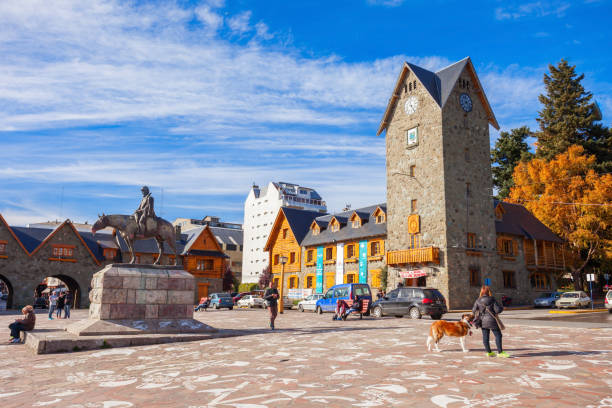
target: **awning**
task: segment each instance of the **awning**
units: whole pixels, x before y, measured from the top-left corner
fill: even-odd
[[[401,278],[416,278],[423,277],[428,275],[426,271],[420,270],[400,270],[399,273]]]

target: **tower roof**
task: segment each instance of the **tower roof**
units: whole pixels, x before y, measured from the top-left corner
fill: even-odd
[[[411,63],[405,62],[395,85],[393,93],[389,101],[376,135],[380,135],[387,127],[389,123],[391,114],[396,103],[400,96],[400,88],[406,76],[409,72],[413,72],[421,84],[428,92],[441,109],[444,107],[461,73],[466,67],[472,77],[475,91],[480,99],[482,104],[486,110],[489,122],[495,129],[499,129],[499,125],[483,90],[470,58],[468,57],[439,70],[435,73]]]

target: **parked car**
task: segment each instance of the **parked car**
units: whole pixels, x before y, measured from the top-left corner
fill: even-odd
[[[567,308],[574,307],[578,308],[583,307],[587,307],[590,305],[591,301],[590,297],[583,291],[574,291],[562,293],[560,297],[556,302],[556,306],[559,308]]]
[[[348,300],[349,299],[355,299],[356,296],[360,296],[363,299],[368,299],[371,305],[372,299],[371,291],[368,284],[358,283],[350,283],[346,284],[341,284],[333,286],[326,292],[324,297],[316,301],[315,310],[318,314],[322,314],[324,312],[335,312],[338,299]]]
[[[309,310],[314,311],[316,307],[316,304],[318,300],[323,298],[325,294],[312,294],[299,302],[298,305],[298,309],[300,312],[304,312],[305,310]]]
[[[238,304],[236,303],[245,296],[250,294],[250,292],[240,292],[242,293],[232,294],[232,299],[234,304]]]
[[[264,302],[263,298],[255,296],[256,295],[247,294],[242,297],[242,298],[238,300],[237,305],[240,307],[249,307],[247,308],[259,307],[264,308]]]
[[[376,301],[372,306],[372,314],[376,317],[381,317],[385,315],[392,315],[398,317],[402,317],[407,314],[413,319],[419,319],[424,315],[429,315],[432,319],[437,320],[441,318],[443,314],[447,313],[447,308],[444,296],[436,288],[408,287],[402,287],[391,291],[384,297]]]
[[[534,300],[534,307],[556,307],[555,303],[557,299],[561,296],[562,292],[545,292],[547,293],[542,293],[539,297]]]
[[[214,309],[224,308],[226,307],[230,310],[232,310],[234,304],[231,295],[228,293],[213,293],[210,297],[210,302],[209,307],[212,307]]]
[[[607,309],[608,309],[609,313],[612,313],[612,290],[609,290],[606,295],[605,297],[604,304]]]
[[[287,296],[283,296],[283,309],[292,309],[293,305],[293,299],[291,299]]]

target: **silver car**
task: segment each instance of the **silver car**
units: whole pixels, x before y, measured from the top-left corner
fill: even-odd
[[[251,295],[244,295],[239,301],[238,299],[237,305],[240,307],[246,307],[250,308],[259,307],[264,308],[264,302],[263,298],[257,296]]]
[[[316,307],[316,302],[324,297],[324,294],[312,294],[304,299],[298,303],[298,309],[300,312],[304,312],[306,310],[314,311]]]
[[[608,309],[609,313],[612,313],[612,290],[609,290],[606,295],[604,303],[606,308]]]
[[[586,293],[581,291],[564,292],[556,302],[557,308],[564,308],[577,307],[575,308],[587,307],[590,305],[591,301],[590,297]]]

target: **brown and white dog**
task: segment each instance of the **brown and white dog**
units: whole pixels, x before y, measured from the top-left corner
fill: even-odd
[[[439,341],[445,336],[459,337],[460,342],[463,352],[469,352],[465,345],[465,341],[467,334],[471,335],[471,329],[472,327],[471,322],[474,318],[473,314],[469,314],[463,314],[461,320],[458,322],[451,322],[440,320],[433,323],[430,328],[430,334],[427,340],[428,351],[431,351],[433,344],[435,351],[439,352],[440,350],[438,346]]]

